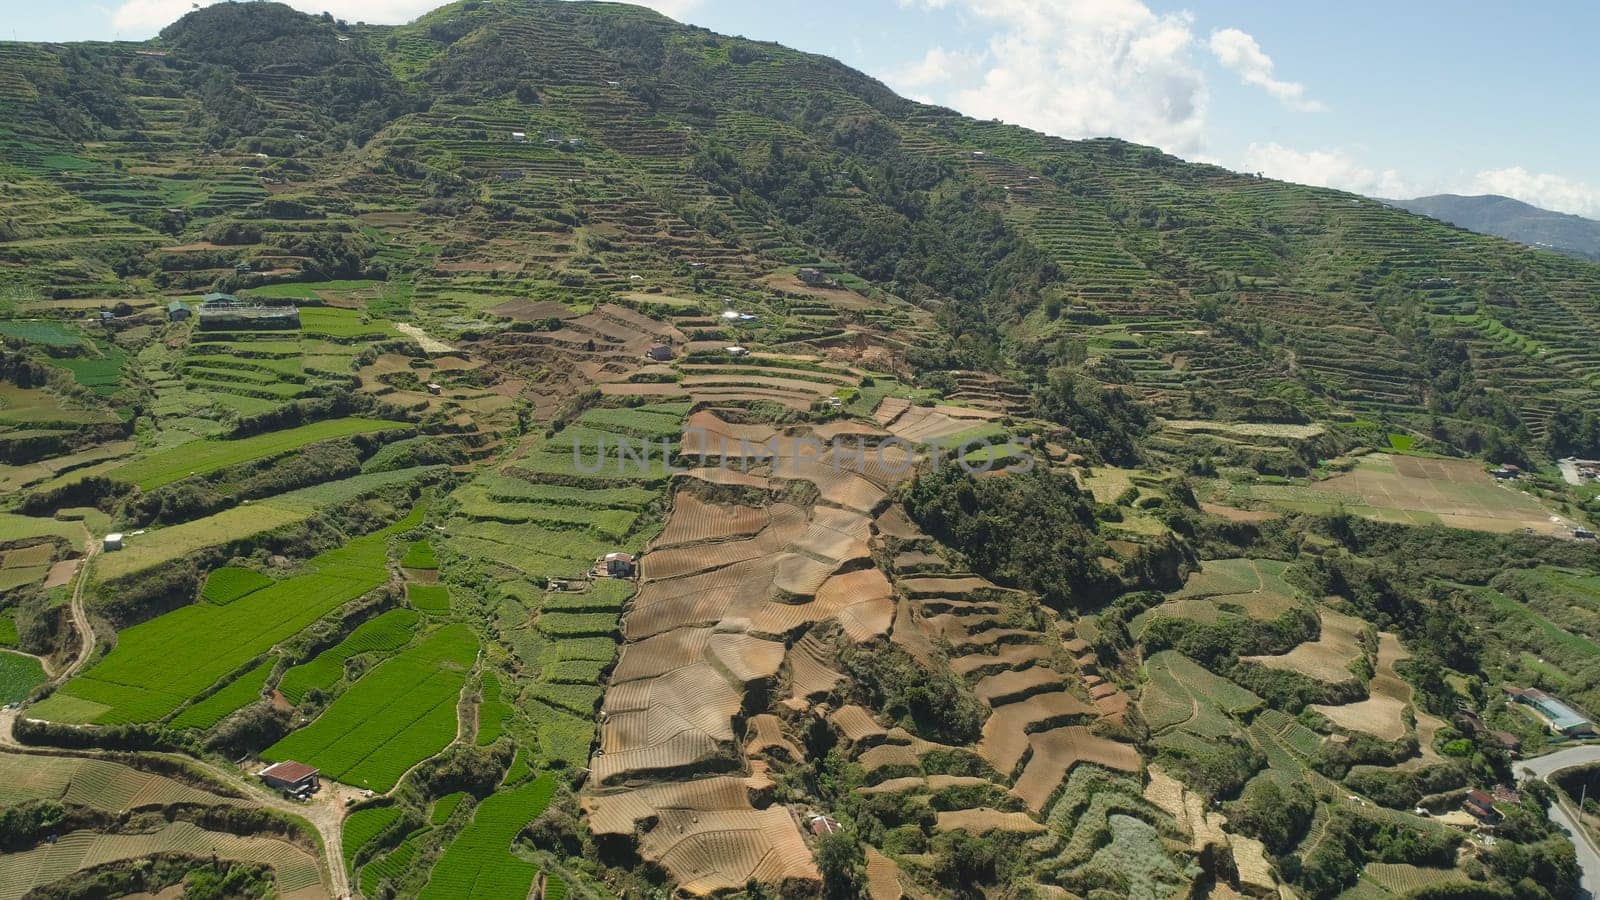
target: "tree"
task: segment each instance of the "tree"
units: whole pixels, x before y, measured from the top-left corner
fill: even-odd
[[[823,897],[827,900],[851,900],[861,895],[862,873],[865,861],[861,846],[850,832],[836,831],[820,837],[814,855],[823,880]]]

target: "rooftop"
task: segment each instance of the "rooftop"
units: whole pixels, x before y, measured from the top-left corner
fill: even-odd
[[[257,773],[259,777],[270,778],[286,782],[297,782],[309,777],[318,775],[319,771],[316,767],[290,760],[286,760],[269,766]]]

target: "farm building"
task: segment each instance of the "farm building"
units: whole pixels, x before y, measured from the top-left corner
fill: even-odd
[[[123,549],[123,535],[120,533],[108,533],[103,540],[103,549],[107,551],[116,551]]]
[[[841,831],[842,827],[838,821],[829,816],[821,814],[813,814],[808,820],[807,829],[812,835],[819,836],[831,834]]]
[[[1482,823],[1491,825],[1496,824],[1502,817],[1494,806],[1494,798],[1489,794],[1481,790],[1474,789],[1468,792],[1463,802],[1463,810]]]
[[[512,131],[510,135],[511,141],[515,143],[523,143],[527,141],[526,133],[521,131]]]
[[[821,285],[826,283],[826,278],[821,271],[813,267],[803,267],[797,270],[796,276],[798,280],[807,285]]]
[[[675,354],[673,350],[669,345],[663,344],[655,344],[648,349],[646,356],[654,361],[663,362],[672,360]]]
[[[735,345],[725,348],[725,352],[730,356],[735,357],[742,357],[748,354],[748,349],[742,346]]]
[[[179,300],[173,300],[168,304],[167,309],[168,317],[170,321],[182,321],[190,318],[191,314],[189,307]]]
[[[1511,701],[1524,704],[1536,712],[1552,732],[1569,737],[1592,735],[1596,733],[1595,725],[1591,720],[1574,710],[1564,702],[1536,688],[1522,689],[1508,686],[1504,689]]]
[[[301,326],[298,308],[291,305],[267,305],[245,302],[227,294],[208,294],[203,300],[199,310],[200,328],[222,330],[234,328],[295,330]]]
[[[633,576],[636,564],[635,558],[630,554],[623,552],[613,552],[606,555],[597,562],[597,573],[606,577],[619,578],[629,578]]]
[[[312,766],[290,760],[274,763],[256,774],[270,787],[292,793],[307,793],[315,791],[320,787],[319,780],[320,771]]]

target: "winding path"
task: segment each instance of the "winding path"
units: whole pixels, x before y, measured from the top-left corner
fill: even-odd
[[[77,573],[69,606],[73,625],[79,636],[79,651],[71,663],[61,669],[51,680],[52,684],[59,685],[89,662],[96,646],[96,636],[88,617],[84,604],[84,595],[94,557],[101,548],[100,542],[91,534],[86,541],[84,560]],[[10,730],[8,722],[4,735],[9,738]]]
[[[1548,816],[1572,841],[1581,870],[1579,896],[1586,898],[1600,897],[1600,848],[1586,829],[1579,823],[1577,814],[1570,803],[1558,792],[1556,801],[1547,809]],[[1519,761],[1513,768],[1518,777],[1545,779],[1558,772],[1572,768],[1600,763],[1600,745],[1584,745],[1557,751],[1540,757]]]

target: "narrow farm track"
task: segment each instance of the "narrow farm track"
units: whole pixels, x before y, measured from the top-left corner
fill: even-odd
[[[84,561],[78,572],[69,606],[73,625],[79,636],[79,650],[73,661],[53,676],[50,684],[59,685],[87,664],[92,657],[96,644],[96,636],[87,616],[83,601],[84,594],[94,557],[101,547],[91,534],[86,540]],[[6,737],[10,735],[9,722],[5,730]]]

